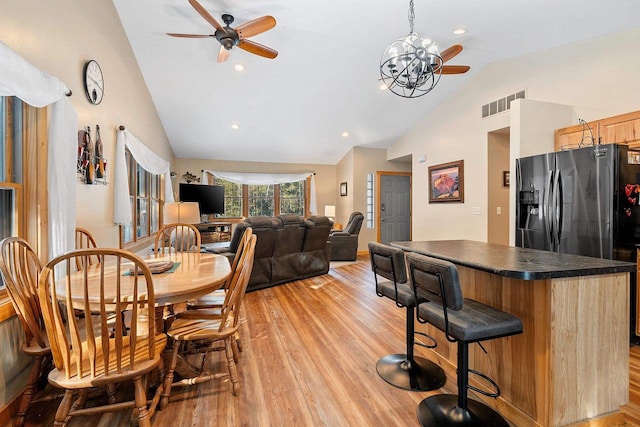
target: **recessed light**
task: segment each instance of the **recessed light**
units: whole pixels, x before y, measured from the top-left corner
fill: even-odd
[[[244,66],[243,64],[239,63],[238,63],[234,65],[234,69],[239,72],[243,71],[245,67]]]
[[[349,133],[347,131],[343,131],[345,132],[342,132],[342,137],[346,137],[345,138],[349,136]]]
[[[239,129],[239,125],[234,123],[234,124],[231,125],[231,128],[235,130]]]
[[[383,83],[381,84],[380,84],[379,88],[380,90],[384,90],[388,89],[387,85]]]
[[[466,33],[467,31],[466,29],[462,28],[458,28],[453,30],[453,34],[458,35],[462,35]]]

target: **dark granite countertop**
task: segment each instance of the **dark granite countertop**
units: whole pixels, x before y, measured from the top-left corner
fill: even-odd
[[[446,260],[456,264],[496,274],[501,276],[529,280],[594,275],[622,272],[636,272],[636,263],[564,254],[539,250],[522,248],[467,240],[444,240],[442,241],[414,241],[392,242],[391,246],[433,257]]]

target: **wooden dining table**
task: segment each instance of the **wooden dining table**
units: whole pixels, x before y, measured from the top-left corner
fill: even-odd
[[[156,327],[159,331],[165,328],[161,318],[165,307],[195,299],[222,287],[229,276],[231,271],[230,264],[225,256],[210,253],[178,252],[155,258],[152,253],[146,257],[146,262],[159,261],[174,261],[174,268],[166,272],[152,275],[156,313]],[[132,287],[135,276],[128,274],[128,270],[132,266],[127,263],[122,263],[120,269],[114,264],[104,266],[104,276],[107,283],[111,277],[114,282],[119,274],[123,287]],[[75,272],[69,276],[72,301],[77,302],[79,308],[84,307],[84,272]],[[89,304],[94,300],[98,308],[100,296],[98,290],[101,267],[99,263],[88,267],[87,271],[89,282]],[[66,297],[67,278],[65,277],[56,282],[56,292],[59,298]],[[115,288],[105,290],[104,299],[109,300],[115,300]],[[96,285],[92,286],[92,279],[96,280]],[[139,284],[141,292],[144,284]]]

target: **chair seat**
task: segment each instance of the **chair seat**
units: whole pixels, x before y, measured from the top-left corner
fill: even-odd
[[[449,326],[448,334],[459,341],[468,342],[478,341],[521,333],[523,328],[522,322],[518,317],[471,299],[464,299],[463,309],[459,310],[447,310]],[[418,317],[429,322],[439,329],[445,331],[445,320],[441,303],[425,302],[418,305]]]
[[[397,283],[397,301],[396,298],[396,292],[393,281],[378,281],[376,288],[377,293],[389,298],[406,307],[410,307],[415,306],[415,298],[413,290],[407,283]]]
[[[132,370],[127,367],[130,353],[129,348],[129,336],[122,337],[122,341],[123,351],[121,359],[123,367],[120,373],[117,372],[116,360],[112,358],[109,362],[109,374],[105,376],[105,365],[101,350],[97,352],[95,366],[96,371],[94,375],[90,375],[89,371],[85,370],[82,377],[78,377],[77,374],[67,378],[64,370],[53,369],[49,374],[48,378],[51,384],[58,387],[66,389],[80,389],[98,386],[141,375],[151,371],[158,365],[162,356],[167,340],[166,335],[158,333],[155,337],[155,353],[153,359],[149,359],[148,350],[148,339],[138,339],[137,346],[137,351],[134,357],[136,358],[136,369]],[[88,351],[84,351],[85,360],[84,367],[89,366],[88,359]],[[115,339],[110,339],[110,345],[115,346]],[[76,372],[75,367],[69,372]]]
[[[223,304],[226,297],[226,293],[224,289],[219,289],[214,291],[195,300],[187,301],[187,308],[191,310],[203,308],[222,307]]]
[[[167,333],[172,339],[181,341],[202,340],[219,340],[234,335],[238,329],[238,325],[234,326],[232,317],[228,317],[225,325],[221,329],[221,320],[216,318],[207,319],[200,315],[199,318],[185,318],[179,317],[175,319]]]

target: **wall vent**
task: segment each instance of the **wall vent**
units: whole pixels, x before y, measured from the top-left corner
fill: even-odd
[[[489,103],[482,106],[482,118],[490,117],[490,116],[510,110],[510,106],[512,101],[516,99],[525,99],[525,91],[523,90],[516,93],[497,100]]]

